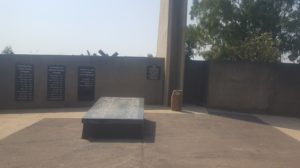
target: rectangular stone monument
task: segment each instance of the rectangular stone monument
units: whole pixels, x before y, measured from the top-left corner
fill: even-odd
[[[121,138],[138,139],[143,137],[144,115],[144,98],[135,98],[113,97],[101,97],[94,105],[86,114],[82,119],[83,127],[82,138],[87,139],[110,139]]]

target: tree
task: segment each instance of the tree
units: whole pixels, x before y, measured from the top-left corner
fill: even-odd
[[[278,42],[272,38],[272,34],[268,33],[264,33],[260,35],[254,35],[247,37],[245,41],[238,49],[239,49],[237,54],[236,55],[236,56],[240,56],[240,60],[247,60],[253,62],[278,62],[280,57],[280,52],[278,48]]]
[[[1,53],[2,54],[9,55],[13,55],[14,53],[11,46],[6,46]]]
[[[147,54],[148,59],[149,58],[153,58],[154,57],[153,54],[149,54],[151,53]]]
[[[295,61],[300,55],[300,0],[194,0],[191,12],[191,18],[196,21],[195,27],[198,33],[193,33],[196,39],[196,45],[195,49],[198,50],[209,47],[211,49],[202,53],[206,59],[215,59],[239,61],[239,60],[254,61],[273,62],[277,56],[279,56],[286,53],[291,61]],[[187,38],[190,40],[188,35]]]
[[[195,50],[197,47],[197,38],[196,33],[197,35],[197,30],[195,26],[193,25],[189,25],[186,30],[186,41],[185,45],[186,43],[185,50],[185,56],[186,60],[190,60],[194,57],[196,53],[195,54]]]
[[[233,46],[212,46],[211,50],[202,53],[203,57],[206,59],[222,60],[237,61],[263,62],[278,62],[280,57],[280,52],[278,48],[278,44],[274,42],[274,38],[273,40],[271,33],[264,33],[261,35],[256,35],[254,34],[246,38],[244,42],[239,45]]]

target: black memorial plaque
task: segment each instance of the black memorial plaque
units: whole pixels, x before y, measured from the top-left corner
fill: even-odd
[[[79,67],[78,70],[78,99],[81,101],[93,101],[95,96],[95,68],[93,67]]]
[[[52,66],[48,66],[48,70],[47,87],[47,97],[48,101],[64,101],[65,97],[65,66],[55,65],[50,65]]]
[[[16,66],[15,85],[15,97],[16,101],[32,101],[33,99],[34,78],[33,75],[33,65],[29,64],[17,64]]]
[[[147,66],[147,80],[160,80],[161,78],[161,67],[157,65],[150,65],[152,66]]]

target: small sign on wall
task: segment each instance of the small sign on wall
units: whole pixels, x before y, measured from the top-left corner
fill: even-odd
[[[15,97],[16,101],[32,101],[33,99],[34,80],[34,74],[33,65],[29,64],[18,64],[16,65],[15,82]]]
[[[147,80],[160,80],[161,78],[161,66],[155,65],[149,65],[151,66],[147,66]]]
[[[93,101],[95,98],[95,68],[93,67],[79,67],[78,70],[78,100],[81,101]]]
[[[47,97],[48,101],[64,101],[65,97],[65,66],[57,65],[50,65],[49,67],[48,65],[47,91]]]

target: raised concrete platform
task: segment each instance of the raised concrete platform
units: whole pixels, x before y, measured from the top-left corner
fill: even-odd
[[[94,105],[86,114],[82,119],[83,127],[82,138],[86,139],[113,138],[142,138],[143,134],[144,116],[144,98],[132,98],[110,97],[101,97]]]

